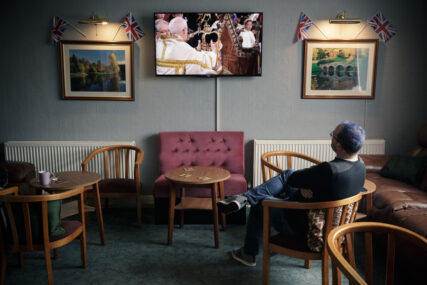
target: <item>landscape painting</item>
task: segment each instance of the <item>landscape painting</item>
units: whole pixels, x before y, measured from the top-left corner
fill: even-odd
[[[132,73],[132,47],[130,43],[125,43],[73,42],[63,42],[61,45],[61,58],[63,77],[63,99],[108,100],[133,100]]]
[[[307,40],[305,48],[303,98],[374,98],[377,41],[372,40],[344,41],[336,40],[332,41]]]

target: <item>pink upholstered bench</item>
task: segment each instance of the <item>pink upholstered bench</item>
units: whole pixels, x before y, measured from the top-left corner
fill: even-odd
[[[197,166],[211,166],[223,168],[231,172],[231,177],[224,182],[224,190],[225,196],[233,195],[243,193],[247,191],[247,184],[244,175],[245,170],[244,165],[244,132],[161,132],[159,135],[159,161],[160,175],[154,183],[154,187],[153,194],[155,199],[156,217],[156,223],[162,223],[160,216],[167,216],[167,202],[169,195],[169,184],[163,175],[168,171],[178,167]],[[185,196],[202,197],[210,197],[210,192],[208,189],[190,188],[185,191]],[[179,199],[180,193],[176,193]],[[211,217],[207,222],[211,223]]]

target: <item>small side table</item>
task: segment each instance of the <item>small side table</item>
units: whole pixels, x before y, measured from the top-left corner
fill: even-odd
[[[230,172],[224,169],[213,167],[191,166],[188,167],[182,167],[171,170],[165,174],[166,179],[170,182],[169,201],[168,241],[168,245],[172,245],[173,230],[175,210],[195,209],[212,210],[213,214],[215,248],[219,248],[219,237],[218,214],[217,204],[218,186],[220,199],[224,199],[224,189],[223,182],[230,177]],[[175,206],[176,198],[176,191],[181,188],[185,188],[186,187],[190,187],[211,188],[211,198],[206,198],[186,197],[182,195],[180,203]],[[222,224],[224,230],[225,228],[225,215],[222,213]]]
[[[95,206],[97,215],[98,227],[100,236],[101,244],[106,245],[102,212],[98,183],[101,179],[101,177],[98,173],[88,172],[68,171],[70,172],[60,172],[54,173],[60,182],[53,182],[48,185],[41,185],[37,178],[30,179],[30,185],[37,189],[41,190],[43,189],[48,192],[53,193],[61,192],[78,188],[85,187],[85,191],[94,191],[96,199],[95,200]]]

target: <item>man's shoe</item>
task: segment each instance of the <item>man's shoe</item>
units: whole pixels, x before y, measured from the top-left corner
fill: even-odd
[[[231,196],[225,199],[218,202],[217,201],[218,210],[222,213],[227,214],[231,213],[236,212],[242,208],[247,204],[247,197],[243,195],[234,195],[236,196]]]
[[[231,252],[232,257],[237,261],[246,266],[252,267],[256,266],[256,264],[255,257],[244,253],[244,249],[242,246],[241,248],[235,249],[234,248]]]

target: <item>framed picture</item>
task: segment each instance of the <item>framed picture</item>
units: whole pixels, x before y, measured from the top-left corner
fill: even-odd
[[[131,42],[109,42],[87,41],[61,41],[60,46],[62,78],[62,99],[81,100],[134,100],[133,85],[133,51]]]
[[[344,98],[367,99],[374,99],[378,40],[305,40],[305,47],[304,60],[303,91],[302,98]]]

